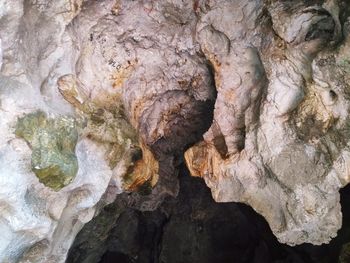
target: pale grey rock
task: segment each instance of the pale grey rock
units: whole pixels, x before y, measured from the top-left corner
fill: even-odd
[[[202,18],[199,24],[199,29],[209,31],[199,35],[199,41],[206,56],[215,69],[215,77],[218,96],[215,106],[213,125],[204,136],[204,142],[189,150],[186,157],[193,174],[203,176],[217,201],[222,202],[234,201],[247,203],[267,219],[273,232],[281,242],[293,245],[307,242],[318,244],[330,241],[342,224],[338,190],[349,182],[347,169],[348,163],[347,145],[348,139],[349,111],[347,69],[340,61],[348,59],[348,49],[349,39],[342,35],[342,24],[339,6],[346,6],[346,2],[336,1],[319,1],[315,3],[300,1],[273,1],[266,3],[255,1],[214,1],[214,6]],[[225,45],[218,51],[218,39],[225,39]],[[245,55],[247,50],[253,50],[261,55]],[[196,158],[202,158],[202,166],[199,162]]]
[[[71,105],[65,101],[58,91],[56,82],[58,77],[74,67],[69,59],[73,54],[70,44],[65,32],[66,27],[78,12],[81,1],[27,1],[0,1],[0,30],[2,62],[0,81],[0,121],[1,125],[0,134],[0,179],[1,183],[0,206],[0,231],[3,233],[0,238],[0,262],[64,262],[68,250],[76,235],[85,223],[91,220],[109,185],[111,178],[115,177],[114,184],[115,194],[122,191],[121,177],[124,167],[112,171],[105,157],[106,150],[104,146],[86,138],[80,138],[76,148],[79,170],[73,182],[57,192],[45,187],[31,171],[31,150],[24,140],[14,137],[15,126],[18,118],[38,110],[44,111],[51,117],[66,115],[75,116]]]
[[[68,249],[81,227],[95,215],[102,206],[113,201],[118,193],[132,189],[145,182],[154,187],[150,196],[135,202],[140,210],[154,210],[166,195],[177,195],[176,168],[186,148],[203,139],[201,143],[189,149],[185,156],[192,174],[203,176],[217,202],[237,201],[248,204],[265,217],[274,233],[281,242],[294,245],[306,242],[317,244],[328,242],[342,225],[338,190],[349,182],[349,75],[350,67],[349,10],[347,1],[270,1],[248,0],[182,1],[178,0],[152,1],[29,0],[25,1],[0,0],[0,233],[0,262],[64,262]],[[79,170],[73,182],[56,192],[42,185],[31,170],[31,150],[25,141],[13,135],[17,119],[40,109],[51,117],[66,115],[77,119],[81,124],[81,132],[76,148]],[[131,157],[136,147],[142,148],[143,158],[139,163]],[[131,174],[131,184],[125,184],[125,175]]]

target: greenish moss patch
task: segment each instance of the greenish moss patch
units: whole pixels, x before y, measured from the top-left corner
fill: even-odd
[[[75,148],[78,138],[78,133],[76,127],[76,123],[73,118],[61,116],[53,119],[47,117],[45,113],[41,111],[36,111],[38,112],[28,114],[17,121],[15,133],[18,137],[22,138],[29,144],[32,149],[32,155],[31,162],[32,170],[39,179],[40,182],[56,191],[57,191],[70,183],[78,172],[78,162],[75,153]]]

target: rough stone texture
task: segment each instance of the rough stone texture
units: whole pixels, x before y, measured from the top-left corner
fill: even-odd
[[[112,88],[113,81],[107,76],[110,72],[92,67],[88,63],[80,64],[83,58],[91,59],[91,46],[85,47],[90,42],[88,29],[94,25],[99,18],[109,14],[114,2],[95,3],[84,3],[92,7],[81,10],[84,1],[48,1],[0,1],[1,72],[0,77],[0,209],[0,262],[64,262],[69,248],[75,237],[84,224],[90,220],[100,208],[114,200],[115,196],[131,185],[138,184],[137,175],[145,171],[151,186],[157,181],[152,179],[156,170],[138,163],[143,155],[147,156],[148,163],[157,168],[157,163],[145,147],[144,154],[138,141],[136,131],[129,123],[125,115],[119,93],[108,93],[105,86]],[[85,28],[81,29],[81,34],[74,34],[76,15],[81,12],[80,19],[89,21],[82,21]],[[79,123],[76,131],[62,124],[63,120]],[[97,72],[109,83],[103,86],[92,72]],[[78,77],[80,73],[91,90],[86,90]],[[131,177],[133,164],[137,164],[136,175]],[[91,94],[97,86],[99,94],[95,96]],[[127,175],[132,179],[124,183],[123,177]],[[31,126],[30,117],[39,123]],[[158,186],[159,192],[162,193],[162,187]],[[35,169],[39,166],[46,169],[42,169]]]
[[[201,179],[189,177],[182,172],[180,179],[180,191],[177,198],[167,198],[158,209],[152,212],[141,212],[126,206],[119,201],[105,208],[101,214],[88,223],[77,236],[68,256],[67,263],[114,262],[130,262],[145,263],[164,262],[168,263],[191,262],[196,263],[229,262],[233,259],[237,262],[271,262],[274,257],[286,257],[276,254],[278,243],[267,226],[266,222],[259,216],[254,217],[254,212],[243,205],[235,204],[218,204],[211,197],[210,192]]]
[[[198,40],[205,55],[214,68],[217,96],[212,127],[204,134],[204,141],[189,149],[185,156],[192,174],[203,177],[212,191],[214,199],[219,202],[237,201],[248,204],[265,217],[274,233],[281,242],[292,244],[307,242],[318,244],[330,241],[341,225],[341,215],[338,190],[349,182],[349,150],[348,146],[349,106],[348,96],[349,92],[348,67],[343,63],[349,59],[349,41],[347,29],[348,3],[340,1],[273,1],[263,3],[258,1],[211,1],[212,5],[201,17],[197,26]]]
[[[248,204],[265,217],[274,233],[281,242],[295,245],[305,242],[319,244],[330,241],[342,224],[338,190],[349,182],[349,103],[350,39],[349,4],[344,0],[285,1],[239,0],[185,0],[143,1],[111,0],[0,0],[0,233],[0,262],[63,262],[76,234],[104,205],[113,201],[119,192],[138,189],[134,206],[142,210],[154,210],[167,195],[176,195],[179,189],[176,176],[178,165],[183,161],[183,152],[192,146],[185,155],[189,169],[195,175],[203,177],[218,202],[238,201]],[[40,110],[54,122],[64,118],[70,118],[80,124],[75,151],[78,167],[75,178],[69,185],[67,180],[53,191],[39,182],[31,168],[36,149],[29,141],[15,135],[17,122]],[[45,149],[48,137],[39,138],[40,152],[48,158],[50,154]],[[62,155],[57,155],[50,163],[60,163]]]
[[[116,202],[105,207],[99,215],[86,224],[77,237],[69,252],[67,263],[116,263],[195,263],[233,263],[325,263],[348,262],[348,243],[350,239],[349,230],[350,202],[350,186],[341,191],[341,202],[344,214],[344,225],[336,238],[326,245],[318,246],[307,244],[292,247],[279,243],[272,233],[265,220],[248,206],[236,203],[218,203],[214,201],[209,190],[202,179],[190,177],[185,169],[180,169],[180,192],[176,198],[169,197],[153,212],[143,212],[133,209],[129,201],[133,196],[123,194],[117,198]]]
[[[48,119],[44,112],[35,112],[18,119],[15,132],[16,136],[25,139],[32,149],[32,155],[31,162],[32,170],[43,184],[57,191],[61,189],[72,181],[76,174],[78,169],[77,159],[75,155],[75,147],[77,142],[78,134],[76,129],[74,120],[70,118],[66,118]]]

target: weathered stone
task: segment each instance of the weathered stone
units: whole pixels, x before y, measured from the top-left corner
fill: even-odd
[[[335,236],[342,223],[338,191],[350,181],[349,114],[350,9],[346,0],[285,1],[241,0],[237,1],[219,0],[191,0],[140,1],[24,0],[12,1],[0,0],[0,88],[0,206],[3,210],[0,216],[0,261],[63,262],[70,244],[82,226],[123,191],[136,190],[134,207],[143,211],[155,209],[168,196],[178,194],[177,171],[187,148],[193,146],[185,156],[190,170],[196,175],[203,177],[217,202],[244,202],[263,215],[280,241],[293,245],[308,242],[319,244],[327,242]],[[47,113],[46,123],[58,118],[77,119],[82,125],[76,143],[75,154],[79,168],[72,182],[56,192],[41,184],[35,174],[42,176],[65,173],[72,177],[74,169],[72,159],[52,145],[59,130],[44,127],[46,142],[29,141],[31,136],[21,135],[28,143],[15,135],[17,120],[39,111]],[[50,185],[58,190],[69,181],[56,181]],[[41,169],[52,164],[60,168],[54,172]],[[40,172],[30,169],[32,160],[35,167],[40,164]],[[74,147],[68,142],[68,147],[72,152]],[[56,149],[48,152],[47,147]]]
[[[78,113],[82,115],[86,124],[82,132],[84,136],[107,146],[106,157],[112,170],[115,168],[120,160],[125,160],[126,170],[122,178],[124,191],[133,191],[146,182],[149,182],[149,186],[152,187],[157,183],[158,177],[158,162],[145,144],[138,140],[138,136],[136,131],[130,124],[127,119],[122,101],[118,92],[114,96],[102,94],[103,95],[92,100],[85,96],[78,85],[76,77],[72,75],[64,75],[58,79],[58,88],[65,99],[75,107]]]
[[[111,263],[115,262],[122,263],[146,263],[161,262],[165,263],[192,262],[208,263],[217,262],[224,263],[229,262],[280,263],[332,263],[337,262],[342,246],[350,240],[348,225],[348,220],[337,237],[329,245],[315,246],[308,244],[292,247],[279,243],[270,230],[265,220],[250,208],[242,204],[232,203],[217,203],[212,199],[210,191],[200,178],[189,177],[188,172],[182,167],[180,174],[180,192],[176,198],[168,198],[153,212],[141,212],[130,208],[130,202],[134,195],[120,195],[116,203],[110,205],[102,210],[100,214],[85,226],[79,234],[69,253],[68,262],[86,263],[90,262]],[[347,186],[346,193],[342,193],[342,203],[345,216],[344,220],[348,219],[350,210],[346,208],[350,200]]]
[[[31,113],[18,119],[15,132],[17,136],[24,139],[30,146],[32,150],[32,158],[31,160],[32,170],[39,179],[40,182],[56,191],[69,184],[74,178],[78,169],[78,164],[75,152],[75,148],[78,137],[78,133],[76,127],[75,120],[68,117],[64,117],[48,118],[44,112],[37,111],[39,112]]]
[[[294,245],[306,242],[317,244],[331,241],[341,224],[341,216],[338,190],[349,182],[347,168],[349,164],[348,149],[349,102],[348,97],[349,88],[348,75],[344,69],[344,60],[348,59],[349,39],[342,39],[342,29],[345,14],[338,8],[342,1],[317,1],[313,2],[297,1],[247,1],[213,1],[209,9],[203,13],[197,26],[198,38],[202,50],[214,69],[217,94],[212,127],[204,134],[204,141],[191,148],[185,155],[189,169],[194,175],[203,177],[212,191],[215,200],[222,202],[236,201],[248,204],[265,217],[279,241]]]

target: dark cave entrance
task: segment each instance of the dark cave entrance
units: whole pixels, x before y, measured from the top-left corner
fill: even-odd
[[[309,244],[293,247],[281,244],[277,241],[263,217],[246,205],[234,203],[215,203],[209,190],[202,179],[191,177],[185,167],[181,167],[180,177],[180,192],[177,198],[167,198],[158,209],[152,212],[142,212],[129,208],[125,209],[116,220],[104,241],[86,244],[87,240],[79,243],[79,239],[88,238],[83,228],[70,252],[67,262],[132,263],[285,263],[334,263],[338,262],[343,263],[350,262],[350,257],[346,258],[346,253],[342,253],[343,261],[339,261],[339,255],[342,249],[350,240],[350,185],[341,190],[341,200],[343,212],[343,228],[339,231],[338,236],[327,245],[315,246]],[[89,223],[86,227],[98,227],[100,223]],[[91,252],[93,256],[87,256]]]

